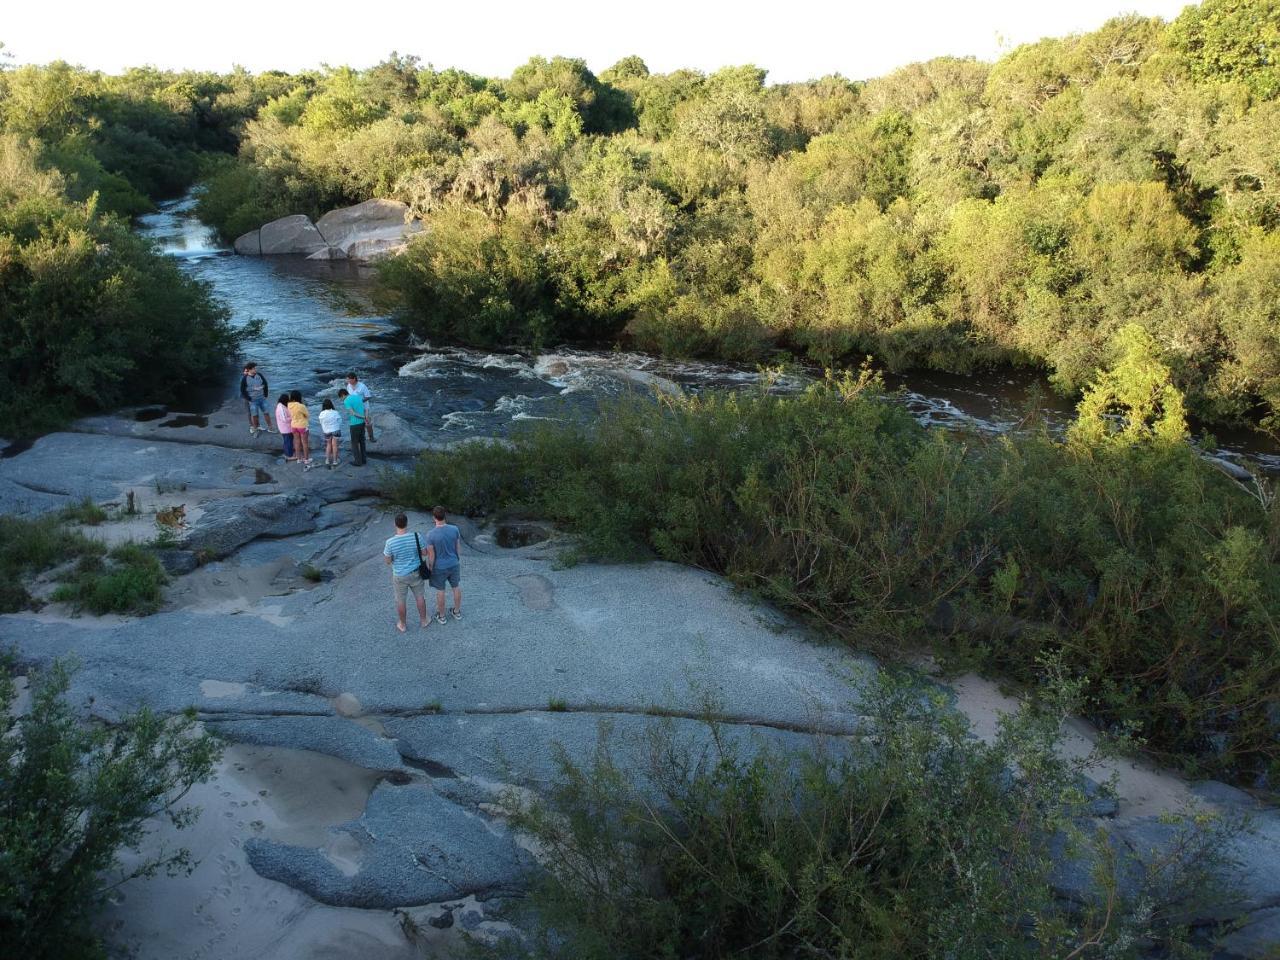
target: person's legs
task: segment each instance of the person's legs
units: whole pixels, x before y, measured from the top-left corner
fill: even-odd
[[[283,450],[286,460],[291,460],[295,459],[294,446],[294,439],[291,431],[282,434],[282,438]]]
[[[453,587],[453,603],[452,612],[455,619],[461,619],[461,607],[462,593],[460,585],[460,565],[450,568],[447,575],[449,584]]]
[[[353,463],[360,466],[365,465],[366,459],[365,436],[365,428],[363,424],[358,424],[350,426]]]
[[[397,617],[397,628],[401,633],[406,631],[406,599],[405,595],[408,585],[405,578],[397,576],[393,573],[392,577]]]
[[[444,623],[445,608],[445,591],[441,589],[437,591],[437,601],[436,605],[438,622]]]
[[[246,413],[250,431],[252,433],[256,431],[256,419],[253,408],[252,401],[246,396],[244,400]]]
[[[309,432],[305,429],[300,429],[295,431],[295,435],[301,443],[301,452],[300,457],[304,463],[309,463],[311,458],[309,447]]]
[[[426,586],[419,578],[415,588],[415,599],[420,621],[420,627],[425,630],[430,622],[430,618],[427,612],[426,599]]]
[[[374,435],[373,420],[371,412],[371,401],[365,401],[365,419],[364,424],[365,436],[369,442],[377,442]]]
[[[274,432],[271,423],[271,419],[268,414],[268,405],[265,397],[260,397],[253,400],[253,422],[256,429],[258,426],[259,416],[262,424],[261,429],[269,433]]]

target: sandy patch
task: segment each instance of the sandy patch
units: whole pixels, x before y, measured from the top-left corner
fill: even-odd
[[[1106,759],[1093,767],[1090,776],[1102,783],[1114,776],[1120,816],[1149,816],[1183,811],[1196,800],[1186,781],[1171,772],[1158,769],[1142,761],[1126,759]],[[973,734],[987,743],[995,740],[999,715],[1017,712],[1020,700],[1001,691],[995,682],[973,674],[967,674],[945,681],[956,692],[958,708],[968,717]],[[1061,748],[1064,756],[1071,759],[1084,759],[1095,750],[1098,739],[1097,731],[1085,721],[1073,718],[1064,726]]]
[[[484,909],[472,898],[394,910],[369,910],[326,906],[285,885],[262,878],[250,868],[241,847],[253,835],[318,848],[342,872],[351,876],[360,870],[358,844],[349,834],[330,832],[329,827],[358,817],[381,775],[323,755],[303,751],[236,744],[228,748],[213,780],[194,789],[188,799],[204,811],[194,826],[181,832],[161,821],[148,841],[147,848],[187,846],[199,862],[190,876],[130,882],[116,892],[103,914],[101,926],[119,951],[138,960],[259,960],[414,960],[459,956],[466,921]],[[507,928],[487,921],[484,929],[491,934]]]
[[[281,620],[282,607],[275,605],[259,605],[265,598],[287,595],[304,582],[296,573],[298,564],[292,557],[284,556],[262,564],[241,566],[227,561],[199,568],[176,582],[168,594],[167,609],[181,609],[204,614],[232,614],[254,612],[270,619]]]

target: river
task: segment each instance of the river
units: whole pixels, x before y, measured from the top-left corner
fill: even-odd
[[[633,352],[561,348],[538,355],[480,351],[450,346],[407,342],[389,318],[375,310],[369,298],[372,268],[341,261],[312,262],[298,257],[240,257],[218,242],[214,232],[195,217],[193,197],[161,203],[159,211],[139,219],[139,228],[191,274],[208,282],[237,325],[263,319],[263,334],[246,348],[268,378],[273,394],[298,388],[307,396],[334,396],[348,370],[358,370],[382,408],[392,410],[414,426],[443,439],[506,434],[519,421],[589,412],[601,397],[632,388],[636,372],[674,382],[689,391],[759,385],[762,376],[756,369],[702,361],[673,361]],[[1055,430],[1070,421],[1073,405],[1053,395],[1035,375],[1005,372],[975,377],[923,374],[887,378],[898,399],[924,424],[1002,434],[1022,420],[1033,394],[1038,392],[1042,415]],[[1280,448],[1260,435],[1249,431],[1221,432],[1209,452],[1280,475]],[[778,392],[801,389],[807,378],[797,373],[771,385]],[[234,377],[223,398],[235,396]]]

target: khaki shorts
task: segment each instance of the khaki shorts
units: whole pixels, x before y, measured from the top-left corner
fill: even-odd
[[[414,593],[417,598],[421,599],[425,598],[425,592],[424,583],[415,570],[411,574],[403,576],[392,575],[392,579],[396,603],[401,604],[406,602],[406,593]]]

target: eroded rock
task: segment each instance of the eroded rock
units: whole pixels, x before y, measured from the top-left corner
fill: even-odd
[[[300,214],[280,218],[263,225],[259,232],[260,251],[262,255],[286,255],[290,254],[309,255],[327,247],[323,236],[307,216]]]

